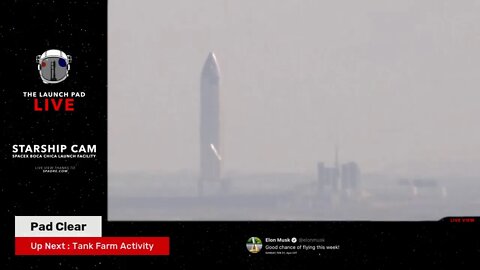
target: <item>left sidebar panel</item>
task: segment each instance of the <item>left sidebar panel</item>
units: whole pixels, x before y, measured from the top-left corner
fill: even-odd
[[[23,259],[14,256],[14,229],[15,216],[106,216],[107,206],[107,156],[107,1],[47,1],[2,1],[2,21],[0,25],[1,55],[0,82],[0,110],[2,127],[0,176],[2,197],[7,199],[2,218],[2,254],[6,256],[8,269],[25,269],[32,264],[33,258]]]

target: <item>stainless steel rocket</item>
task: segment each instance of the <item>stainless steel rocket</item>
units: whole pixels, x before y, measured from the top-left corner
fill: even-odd
[[[220,95],[219,91],[220,85],[220,72],[216,57],[214,53],[210,52],[205,62],[201,75],[200,100],[200,181],[216,181],[220,180],[221,164],[221,155],[222,153],[220,143]]]

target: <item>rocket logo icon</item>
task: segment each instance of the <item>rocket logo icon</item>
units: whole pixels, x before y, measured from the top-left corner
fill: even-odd
[[[63,81],[68,77],[68,73],[70,69],[70,64],[73,58],[69,55],[67,55],[62,51],[56,49],[46,50],[43,54],[36,56],[36,61],[38,65],[38,70],[43,83],[48,84],[52,84],[59,83]]]

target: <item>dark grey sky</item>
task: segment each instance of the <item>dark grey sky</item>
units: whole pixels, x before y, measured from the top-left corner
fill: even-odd
[[[109,2],[109,164],[111,171],[155,171],[198,170],[199,85],[201,68],[209,51],[215,51],[222,71],[223,154],[225,170],[256,172],[314,172],[316,161],[333,159],[333,144],[339,143],[342,160],[356,160],[364,171],[395,173],[401,175],[480,175],[480,93],[480,2],[471,0],[456,1],[412,0],[397,1],[375,0],[360,1],[276,0],[251,0],[241,1],[211,0],[195,1],[115,0]]]

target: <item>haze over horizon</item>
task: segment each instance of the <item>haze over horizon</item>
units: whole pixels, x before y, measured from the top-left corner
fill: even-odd
[[[455,176],[480,177],[480,127],[478,123],[480,92],[480,2],[469,0],[459,2],[437,1],[385,1],[379,0],[357,1],[272,0],[222,1],[218,0],[162,2],[151,0],[130,1],[116,0],[109,2],[109,171],[114,172],[144,171],[149,172],[188,170],[199,171],[199,149],[200,73],[208,52],[215,51],[221,69],[222,153],[224,171],[261,172],[297,172],[314,174],[317,161],[332,163],[334,145],[339,144],[341,161],[356,161],[363,171],[402,175],[442,177]]]

